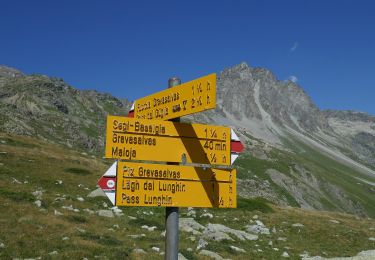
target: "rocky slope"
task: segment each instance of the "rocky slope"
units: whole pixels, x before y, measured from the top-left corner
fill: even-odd
[[[126,100],[120,100],[108,94],[99,93],[94,90],[85,91],[81,91],[69,86],[61,79],[37,75],[26,76],[14,69],[0,66],[0,130],[5,132],[38,137],[47,140],[84,150],[98,153],[103,151],[104,141],[104,128],[105,116],[108,114],[125,114],[128,110],[130,103]]]
[[[189,117],[190,121],[228,125],[236,128],[247,148],[248,155],[244,154],[237,163],[243,169],[239,185],[240,195],[247,197],[261,196],[282,205],[295,205],[303,208],[327,210],[332,209],[362,215],[374,210],[372,206],[366,209],[364,199],[370,204],[374,202],[375,196],[374,146],[375,136],[375,117],[363,113],[348,111],[323,111],[317,108],[301,87],[290,81],[278,81],[270,71],[260,68],[252,68],[244,63],[225,70],[218,76],[218,108],[214,111],[209,111]],[[361,200],[356,196],[361,192]]]
[[[352,111],[323,111],[324,116],[327,118],[329,125],[333,131],[332,135],[336,138],[335,142],[337,146],[342,148],[344,154],[361,162],[373,169],[375,169],[375,117],[364,113]]]
[[[253,68],[242,62],[240,65],[225,70],[219,74],[217,85],[217,109],[186,117],[190,121],[231,126],[235,128],[246,145],[246,151],[237,161],[239,172],[239,194],[244,197],[263,197],[278,204],[312,209],[341,211],[366,216],[375,216],[375,122],[375,117],[362,113],[347,111],[320,111],[301,87],[290,81],[278,81],[270,71],[262,68]],[[72,88],[59,79],[36,75],[26,76],[16,70],[0,66],[0,129],[5,132],[36,137],[98,154],[103,155],[105,115],[110,114],[126,114],[131,103],[94,91],[82,91]]]
[[[215,112],[209,111],[193,117],[203,122],[220,122],[248,130],[256,137],[274,145],[282,144],[281,140],[287,132],[296,131],[326,146],[333,146],[340,152],[344,152],[348,156],[364,163],[371,168],[375,167],[374,161],[375,155],[374,151],[375,131],[375,117],[365,113],[350,111],[323,111],[316,107],[310,98],[301,87],[291,81],[278,81],[270,71],[262,68],[251,68],[245,62],[240,65],[227,69],[220,73],[218,80],[218,107]]]

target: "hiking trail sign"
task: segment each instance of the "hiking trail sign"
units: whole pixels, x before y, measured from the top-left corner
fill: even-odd
[[[236,169],[223,169],[205,168],[189,166],[139,163],[127,162],[115,162],[98,182],[100,187],[115,206],[152,206],[175,207],[197,207],[236,208]]]
[[[216,75],[215,73],[194,80],[162,91],[142,98],[135,101],[134,106],[134,117],[140,119],[152,119],[167,120],[215,108],[216,106]]]
[[[236,207],[236,170],[229,167],[235,160],[244,147],[237,135],[230,127],[174,122],[168,120],[214,108],[216,104],[216,73],[179,85],[135,101],[128,117],[112,116],[107,116],[105,157],[118,159],[99,180],[98,184],[115,206],[163,206],[168,208],[173,207],[208,207],[231,208]],[[170,164],[158,164],[154,162],[167,162]],[[182,163],[182,165],[176,165],[172,163]]]
[[[168,82],[168,89],[135,101],[127,117],[113,116],[107,116],[105,157],[118,159],[97,182],[114,206],[159,206],[166,207],[165,225],[166,229],[165,259],[178,259],[178,229],[179,207],[237,208],[236,187],[236,170],[228,167],[218,169],[219,166],[230,166],[244,148],[238,137],[232,129],[228,127],[181,123],[166,120],[175,119],[179,121],[180,117],[216,107],[216,73],[182,84],[179,78],[170,78]],[[159,161],[167,164],[144,163],[138,161]],[[196,164],[187,166],[186,163]]]
[[[232,158],[231,154],[233,145],[234,151],[238,150],[238,141],[232,140],[238,138],[230,127],[217,126],[198,124],[190,124],[167,121],[138,119],[118,116],[107,116],[105,158],[111,158],[131,160],[172,162],[183,162],[204,164],[223,165],[232,165]]]

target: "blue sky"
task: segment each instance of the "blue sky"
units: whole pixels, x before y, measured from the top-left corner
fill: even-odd
[[[375,114],[375,1],[195,1],[26,1],[2,1],[0,8],[0,64],[17,68],[27,73],[38,73],[62,78],[71,85],[80,89],[93,89],[133,100],[166,88],[168,78],[175,75],[181,77],[182,81],[188,81],[213,72],[218,72],[244,61],[254,67],[264,67],[271,70],[281,81],[293,76],[321,109],[351,109]]]

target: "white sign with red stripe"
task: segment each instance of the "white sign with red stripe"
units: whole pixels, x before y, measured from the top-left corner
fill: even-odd
[[[114,206],[115,204],[116,180],[117,166],[117,162],[115,162],[105,173],[99,180],[98,183],[99,186],[103,191],[112,203]]]
[[[238,158],[239,154],[240,153],[244,150],[244,146],[232,128],[231,130],[231,163],[232,165],[237,158]]]

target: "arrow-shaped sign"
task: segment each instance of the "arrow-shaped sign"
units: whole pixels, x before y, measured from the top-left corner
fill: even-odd
[[[115,200],[116,182],[117,166],[117,162],[116,162],[112,164],[112,165],[104,174],[99,180],[98,183],[99,186],[103,191],[109,199],[114,206],[115,204]]]
[[[196,124],[179,123],[168,121],[140,119],[116,116],[107,116],[106,145],[105,153],[107,158],[111,158],[131,160],[171,162],[182,162],[182,157],[186,157],[186,162],[191,163],[222,165],[231,165],[231,129],[227,127]]]
[[[182,84],[136,100],[132,110],[135,118],[142,119],[152,119],[167,120],[215,108],[216,106],[216,74],[211,74]]]
[[[232,165],[237,158],[238,158],[240,153],[244,150],[244,146],[232,128],[231,131],[231,163]]]

